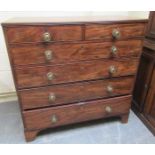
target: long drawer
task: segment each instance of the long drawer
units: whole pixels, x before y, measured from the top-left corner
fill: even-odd
[[[89,100],[111,97],[122,95],[131,94],[132,89],[134,81],[134,77],[133,76],[131,77],[119,78],[115,79],[99,80],[95,81],[83,82],[73,84],[69,84],[57,85],[48,87],[38,88],[23,90],[19,91],[19,94],[21,101],[23,109],[29,109],[41,107],[50,106],[60,105]]]
[[[110,99],[98,100],[86,102],[82,102],[80,103],[67,105],[49,108],[39,109],[38,110],[26,111],[23,112],[25,128],[27,130],[33,130],[46,128],[51,127],[61,126],[62,125],[75,123],[85,121],[102,118],[111,116],[115,116],[128,113],[130,108],[131,97],[130,95],[128,96],[122,97],[118,97],[114,99]]]
[[[86,26],[85,35],[85,39],[88,40],[100,40],[104,39],[109,40],[118,39],[116,40],[121,39],[119,40],[124,39],[137,37],[141,37],[144,36],[145,24],[141,23],[137,23],[139,24],[113,24],[109,25],[99,24],[91,24]]]
[[[134,75],[137,69],[138,59],[132,59],[134,58],[130,59],[124,59],[106,60],[102,60],[102,59],[98,60],[73,63],[70,63],[63,65],[44,66],[26,67],[16,68],[15,73],[16,73],[17,87],[20,88],[25,88],[32,87],[49,85],[56,84],[60,84],[64,83],[81,81],[86,80],[91,80],[107,78],[113,77],[117,77],[130,75]]]
[[[71,61],[75,61],[86,60],[104,58],[114,58],[129,57],[131,56],[136,57],[140,56],[141,51],[142,41],[140,40],[132,40],[128,41],[120,41],[112,43],[113,42],[92,43],[82,43],[58,44],[52,44],[44,45],[40,44],[34,45],[35,44],[30,45],[24,44],[18,45],[13,45],[10,47],[10,51],[14,66],[15,65],[21,65],[40,64],[44,63],[42,64],[48,63],[46,64],[65,63]]]

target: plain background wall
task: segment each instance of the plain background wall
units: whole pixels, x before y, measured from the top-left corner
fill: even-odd
[[[148,17],[148,11],[139,11],[141,12],[135,11],[131,12],[127,11],[119,12],[91,12],[93,11],[87,12],[37,12],[39,11],[35,12],[31,11],[32,12],[0,12],[0,23],[10,18],[17,17],[44,17],[49,16],[47,17],[58,16],[97,16],[114,16],[112,15],[119,16],[128,16],[126,15],[138,16],[146,18]],[[15,92],[14,85],[11,73],[10,66],[7,53],[3,35],[2,29],[0,26],[0,94],[11,92]]]

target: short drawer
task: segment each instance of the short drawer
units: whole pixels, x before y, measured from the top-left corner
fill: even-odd
[[[131,93],[134,81],[134,77],[132,76],[133,77],[128,77],[113,79],[101,80],[85,82],[78,83],[72,84],[54,85],[56,86],[45,87],[32,89],[24,90],[19,91],[19,93],[23,109],[30,109],[35,108],[48,106],[52,106],[66,104],[77,102],[85,101],[95,99],[112,97],[120,95],[132,94]]]
[[[82,102],[80,103],[67,105],[49,108],[27,111],[23,112],[25,129],[29,130],[42,129],[47,127],[47,128],[70,124],[85,121],[102,118],[112,116],[119,116],[122,114],[128,113],[130,108],[131,100],[131,96],[129,95],[130,96],[119,97],[108,99],[98,100],[86,102]]]
[[[6,35],[8,43],[23,43],[40,42],[44,42],[61,41],[72,41],[81,40],[82,36],[82,33],[81,26],[66,26],[62,25],[64,26],[25,26],[13,27],[9,27],[5,29],[6,31]]]
[[[88,80],[102,79],[112,77],[117,77],[121,76],[134,75],[137,69],[138,59],[132,59],[127,59],[107,60],[101,60],[103,59],[97,60],[89,61],[73,63],[64,64],[60,65],[46,66],[26,67],[19,67],[15,69],[17,86],[19,88],[26,88],[40,86],[58,84]]]
[[[135,57],[139,57],[142,50],[142,41],[140,40],[130,40],[126,41],[119,41],[114,43],[110,42],[98,43],[92,43],[62,44],[52,44],[45,46],[40,44],[38,45],[13,45],[10,47],[10,51],[14,65],[20,65],[39,64],[46,64],[44,63],[51,64],[64,63],[73,61],[88,60],[92,59],[109,58],[132,57],[131,56]]]
[[[86,40],[103,39],[111,40],[116,39],[116,40],[129,38],[140,37],[144,36],[145,24],[143,23],[138,23],[136,24],[113,24],[109,25],[97,24],[87,25],[86,28],[85,36]]]

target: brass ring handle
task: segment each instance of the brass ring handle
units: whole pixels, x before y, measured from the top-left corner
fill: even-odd
[[[114,57],[117,53],[117,47],[116,46],[112,46],[111,48],[111,52]]]
[[[50,33],[46,32],[43,34],[43,41],[46,42],[50,42],[51,41],[51,37]]]
[[[112,31],[112,35],[115,39],[119,39],[121,35],[119,30],[115,29]]]
[[[51,123],[56,123],[58,120],[57,116],[54,114],[53,114],[51,118]]]
[[[54,76],[55,75],[51,72],[47,73],[47,78],[49,81],[53,80]]]
[[[110,66],[109,68],[109,72],[110,74],[114,74],[118,71],[117,70],[115,66]]]
[[[50,93],[49,96],[49,100],[50,102],[54,102],[56,99],[56,97],[54,93]]]
[[[113,87],[109,85],[107,87],[107,91],[108,93],[112,93],[113,91]]]
[[[112,112],[112,108],[109,106],[107,106],[106,105],[105,110],[107,113],[111,113]]]
[[[46,60],[49,61],[52,59],[52,51],[51,50],[47,50],[44,52]]]

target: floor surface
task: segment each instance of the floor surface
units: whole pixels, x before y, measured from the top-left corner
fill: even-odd
[[[143,124],[131,110],[129,120],[130,121],[126,124],[121,124],[120,120],[115,118],[89,122],[90,123],[83,123],[81,124],[62,127],[60,128],[47,130],[39,134],[35,140],[28,143],[37,144],[48,144],[46,143],[53,144],[112,144],[129,143],[127,144],[136,143],[155,143],[155,138],[152,134]],[[24,137],[22,120],[21,119],[21,115],[19,109],[18,103],[16,102],[10,102],[6,103],[0,103],[0,143],[5,143],[9,144],[12,143],[18,144],[16,143],[26,143]]]

